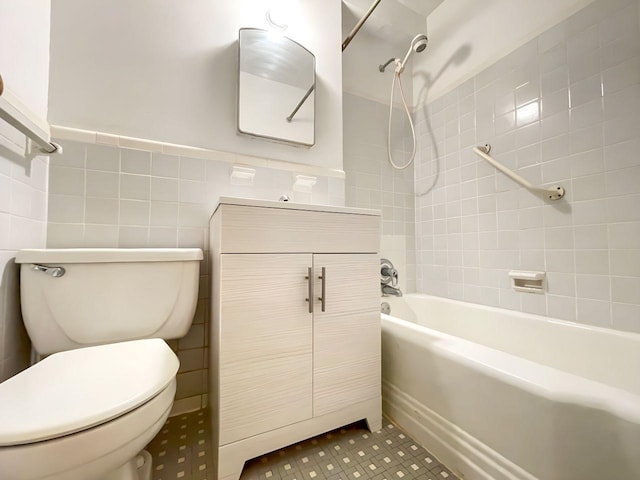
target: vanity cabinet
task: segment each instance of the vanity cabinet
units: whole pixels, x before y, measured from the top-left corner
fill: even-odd
[[[223,198],[211,219],[212,301],[212,322],[210,330],[210,397],[214,453],[219,480],[238,480],[245,460],[361,419],[366,419],[371,430],[381,427],[379,273],[378,253],[380,218],[377,211]]]

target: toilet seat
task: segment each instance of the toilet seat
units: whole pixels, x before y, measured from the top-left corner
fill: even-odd
[[[177,357],[162,339],[139,340],[84,348],[56,353],[0,384],[0,447],[30,444],[60,437],[92,428],[124,415],[144,404],[164,390],[174,380],[179,364]]]
[[[154,397],[134,410],[103,424],[76,433],[45,441],[14,446],[0,447],[0,480],[104,480],[105,475],[135,458],[162,428],[171,410],[176,389],[176,382],[174,378],[166,388]]]

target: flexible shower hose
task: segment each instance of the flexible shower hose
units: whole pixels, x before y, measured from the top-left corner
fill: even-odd
[[[395,169],[402,170],[408,167],[413,163],[416,153],[416,142],[415,131],[413,123],[405,97],[400,76],[401,72],[396,68],[393,79],[391,89],[391,96],[389,110],[388,137],[388,156],[390,163]],[[413,143],[413,147],[410,159],[405,165],[400,166],[395,163],[392,156],[391,147],[392,118],[393,112],[393,103],[396,78],[398,82],[402,101],[409,123],[411,130]]]

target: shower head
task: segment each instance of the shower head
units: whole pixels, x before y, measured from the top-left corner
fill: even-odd
[[[399,66],[400,73],[404,70],[406,63],[410,57],[412,53],[419,53],[425,50],[427,46],[428,40],[427,36],[423,34],[419,34],[414,37],[406,54]]]
[[[417,53],[422,52],[427,46],[428,40],[427,36],[423,34],[420,34],[415,37],[414,38],[411,43],[411,48]]]

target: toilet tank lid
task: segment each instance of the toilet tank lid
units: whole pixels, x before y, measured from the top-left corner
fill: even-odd
[[[203,251],[198,248],[71,248],[67,249],[25,249],[17,252],[15,261],[19,264],[25,263],[48,264],[91,263],[115,263],[138,262],[163,262],[186,261],[198,261],[203,259]]]
[[[0,384],[0,447],[38,442],[74,433],[105,423],[126,413],[145,403],[166,388],[175,377],[179,366],[178,359],[169,346],[161,339],[145,339],[84,348],[56,353]]]

